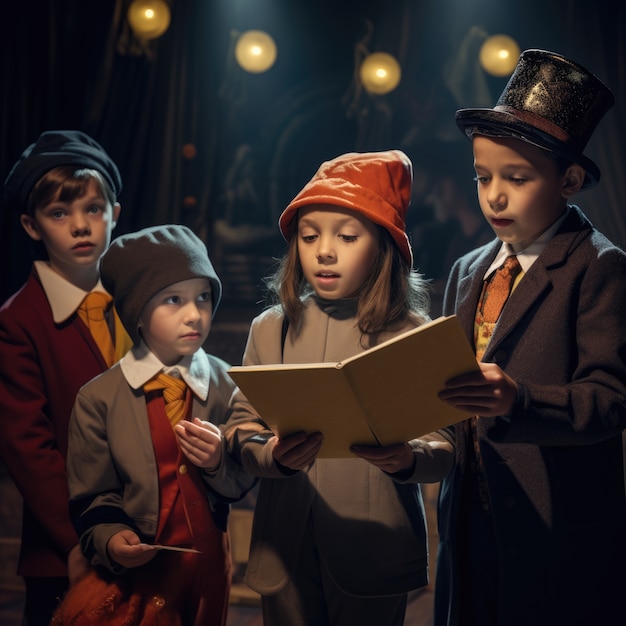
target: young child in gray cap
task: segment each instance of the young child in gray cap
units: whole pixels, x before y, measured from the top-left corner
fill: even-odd
[[[99,143],[79,130],[55,130],[45,132],[24,150],[5,180],[5,208],[14,212],[29,237],[41,248],[41,260],[36,260],[25,284],[0,307],[0,455],[23,500],[21,543],[18,571],[25,581],[25,618],[30,626],[48,626],[53,611],[71,581],[80,577],[87,567],[68,513],[68,494],[65,461],[68,421],[78,388],[111,365],[132,345],[111,304],[111,298],[99,280],[99,260],[108,246],[121,209],[118,199],[123,184],[117,166]]]
[[[151,611],[158,613],[158,624],[225,625],[230,584],[230,557],[226,526],[229,503],[242,497],[256,482],[227,454],[219,426],[229,418],[228,404],[235,387],[227,374],[228,364],[203,350],[221,295],[221,284],[202,241],[186,226],[168,225],[149,228],[116,239],[102,259],[101,272],[104,285],[113,295],[117,310],[135,345],[116,365],[84,386],[77,396],[69,426],[68,469],[71,515],[79,534],[83,551],[95,569],[69,591],[55,617],[56,624],[76,624],[97,610],[100,624],[119,623],[120,615],[136,617]]]

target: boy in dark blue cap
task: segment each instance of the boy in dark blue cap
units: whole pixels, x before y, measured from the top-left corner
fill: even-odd
[[[456,314],[476,348],[481,373],[452,380],[440,397],[457,407],[477,416],[455,427],[457,462],[454,472],[442,481],[439,516],[440,543],[436,588],[435,625],[540,626],[626,623],[623,595],[626,584],[626,521],[622,437],[626,421],[626,254],[596,230],[578,207],[570,203],[573,195],[598,183],[601,171],[583,152],[591,134],[614,100],[608,88],[585,68],[555,53],[532,49],[522,53],[516,69],[494,109],[462,109],[455,114],[458,125],[472,142],[480,208],[498,238],[458,259],[446,286],[443,313]]]
[[[42,243],[47,260],[35,261],[28,282],[0,308],[0,455],[23,498],[22,537],[18,573],[24,577],[26,589],[25,615],[29,626],[47,625],[58,602],[71,581],[83,575],[86,565],[69,517],[67,477],[65,467],[68,422],[78,388],[121,358],[132,343],[110,304],[111,298],[99,280],[99,260],[108,246],[121,209],[117,199],[123,184],[117,167],[99,143],[80,131],[44,131],[36,142],[27,147],[5,180],[5,207],[19,212],[21,224],[33,241]]]

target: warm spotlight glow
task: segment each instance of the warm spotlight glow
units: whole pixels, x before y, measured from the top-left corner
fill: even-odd
[[[494,35],[487,38],[480,48],[479,59],[481,65],[486,72],[494,76],[504,77],[510,75],[516,67],[521,51],[516,41],[507,35]]]
[[[368,92],[379,95],[388,93],[395,89],[399,83],[401,78],[401,70],[398,61],[390,54],[382,52],[377,52],[369,55],[364,59],[359,69],[359,73],[360,79],[364,87]]]
[[[130,25],[134,32],[140,37],[144,39],[152,39],[157,38],[163,34],[169,26],[171,16],[168,4],[163,0],[133,0],[128,9],[127,17]]]
[[[276,59],[277,51],[276,45],[272,37],[264,31],[255,30],[251,30],[242,34],[238,39],[235,48],[235,56],[238,63],[243,69],[251,73],[261,73],[266,71],[271,68]]]

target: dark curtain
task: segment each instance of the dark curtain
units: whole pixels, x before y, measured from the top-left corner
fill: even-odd
[[[125,19],[129,0],[14,0],[1,11],[0,175],[3,180],[22,150],[46,129],[77,128],[100,141],[120,166],[124,182],[121,218],[115,234],[165,222],[186,223],[207,241],[233,298],[258,302],[260,274],[282,250],[283,242],[277,235],[276,218],[286,203],[311,176],[321,161],[345,151],[403,148],[414,158],[428,152],[432,141],[460,140],[453,122],[455,108],[494,103],[506,80],[481,78],[475,62],[462,56],[472,49],[470,33],[478,33],[477,38],[506,31],[524,48],[539,47],[557,50],[593,69],[615,92],[617,104],[601,124],[587,151],[604,172],[600,187],[576,199],[600,229],[620,245],[626,244],[626,218],[621,206],[625,194],[625,8],[603,0],[590,4],[581,0],[530,1],[513,8],[485,0],[474,3],[446,0],[351,1],[235,0],[169,0],[172,15],[170,27],[161,38],[144,43],[133,35]],[[30,245],[15,217],[2,205],[0,238],[0,301],[22,284],[31,266]],[[354,75],[355,62],[367,51],[391,51],[403,64],[401,87],[388,96],[370,97],[360,89]],[[238,32],[258,27],[274,33],[280,53],[275,67],[264,75],[248,75],[235,64],[231,52]],[[252,266],[254,271],[248,291],[236,291],[237,279]]]
[[[621,246],[626,248],[626,210],[624,206],[626,195],[626,7],[623,3],[618,6],[604,0],[592,3],[570,0],[564,22],[565,29],[570,34],[568,48],[570,55],[581,55],[581,62],[585,64],[610,86],[616,98],[615,107],[608,113],[589,142],[589,153],[596,161],[602,173],[602,179],[598,187],[582,194],[579,200],[596,226],[610,238]]]
[[[144,42],[134,37],[125,19],[129,0],[26,0],[6,6],[2,22],[2,82],[0,171],[3,179],[23,149],[44,130],[77,128],[91,135],[103,145],[121,169],[124,185],[120,198],[122,210],[116,233],[165,222],[186,222],[183,197],[200,195],[212,182],[217,130],[217,69],[214,63],[201,63],[201,59],[220,58],[229,36],[217,30],[211,17],[212,2],[171,2],[171,26],[160,39]],[[6,295],[22,282],[30,266],[30,247],[15,217],[3,208],[1,240],[3,265],[12,269],[2,275],[2,295]],[[185,158],[182,148],[193,143],[197,153],[195,159]]]

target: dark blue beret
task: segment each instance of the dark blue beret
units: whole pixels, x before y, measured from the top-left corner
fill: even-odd
[[[50,170],[59,166],[70,165],[98,170],[109,185],[117,199],[122,189],[122,181],[118,168],[99,143],[81,131],[69,130],[71,131],[47,131],[42,133],[36,142],[26,148],[5,179],[5,193],[8,201],[24,207],[30,192],[39,179]]]

